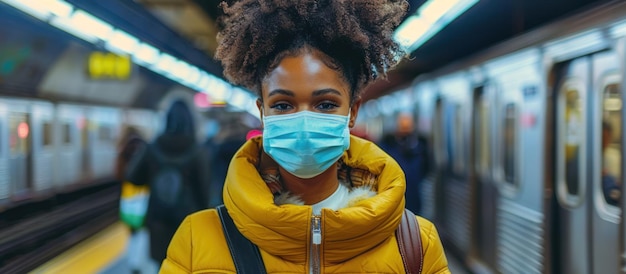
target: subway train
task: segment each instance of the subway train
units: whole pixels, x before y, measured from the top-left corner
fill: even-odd
[[[460,257],[474,273],[626,273],[626,235],[624,202],[622,194],[624,143],[624,83],[626,75],[626,1],[612,1],[544,26],[426,75],[420,75],[410,85],[364,106],[365,111],[377,106],[382,109],[402,104],[394,100],[412,99],[409,109],[415,114],[419,133],[427,139],[432,167],[423,183],[424,215],[434,220],[442,234],[446,248]],[[371,127],[378,132],[387,127],[379,125],[393,120],[383,117]],[[387,117],[399,113],[387,111]]]
[[[55,201],[58,193],[77,193],[82,189],[113,179],[117,146],[126,126],[135,126],[149,142],[162,128],[164,112],[174,100],[181,99],[197,107],[196,96],[213,91],[228,93],[232,87],[214,75],[216,69],[206,56],[183,39],[138,4],[115,1],[56,1],[48,6],[21,1],[0,1],[0,98],[0,214],[19,207],[14,214],[18,216],[34,207],[39,210],[38,201]],[[122,51],[114,46],[117,40],[110,37],[91,39],[98,28],[72,28],[81,24],[56,24],[63,20],[85,20],[105,28],[136,42],[134,50]],[[199,142],[205,134],[202,130],[206,119],[219,120],[199,112],[213,106],[205,98],[203,107],[194,116],[198,126]],[[146,48],[153,62],[158,61],[156,65],[140,61],[146,56]],[[244,103],[248,102],[245,92],[240,92],[236,98]],[[66,12],[59,15],[53,7],[63,6]],[[230,111],[232,106],[222,106],[223,112]],[[119,14],[134,14],[131,18]],[[186,72],[183,77],[176,76],[181,72]],[[193,65],[183,60],[194,60]]]
[[[86,185],[113,179],[117,145],[125,126],[134,126],[148,139],[155,135],[159,125],[158,112],[145,109],[125,109],[84,104],[54,103],[39,99],[0,97],[0,207],[14,206],[24,200],[41,199],[61,191],[70,191]]]

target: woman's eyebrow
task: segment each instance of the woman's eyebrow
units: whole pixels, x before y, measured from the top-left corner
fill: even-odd
[[[328,89],[323,89],[314,91],[312,94],[314,96],[319,96],[331,93],[336,95],[341,96],[341,94],[340,92],[336,90],[331,88],[326,88]]]
[[[341,96],[341,93],[335,89],[329,88],[325,89],[323,89],[314,91],[312,94],[313,97],[320,96],[327,94],[332,94],[336,95]],[[271,91],[268,95],[268,97],[272,97],[270,96],[281,94],[279,95],[284,95],[292,97],[295,97],[295,93],[291,91],[282,89],[276,89]]]
[[[276,89],[269,92],[268,97],[270,97],[274,95],[278,95],[279,94],[288,96],[295,97],[295,96],[294,92],[288,90],[280,89]]]

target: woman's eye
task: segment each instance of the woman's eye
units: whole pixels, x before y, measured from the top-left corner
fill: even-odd
[[[271,104],[270,108],[275,110],[278,111],[286,111],[292,109],[291,105],[290,105],[286,103],[276,103],[272,105]]]
[[[336,103],[330,102],[323,102],[317,105],[317,107],[318,109],[326,111],[331,110],[332,110],[339,107]]]

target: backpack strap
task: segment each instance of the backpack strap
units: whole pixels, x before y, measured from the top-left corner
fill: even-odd
[[[419,274],[422,272],[423,262],[423,252],[420,231],[419,225],[414,214],[409,209],[405,209],[400,225],[396,231],[396,237],[405,268],[405,272],[408,274]]]
[[[255,245],[241,234],[235,225],[232,219],[228,213],[224,205],[223,204],[216,207],[218,214],[220,218],[226,240],[236,269],[236,273],[241,274],[249,274],[256,273],[265,274],[266,272],[261,255],[257,246]]]

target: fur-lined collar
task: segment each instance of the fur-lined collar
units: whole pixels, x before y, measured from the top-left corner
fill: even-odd
[[[341,181],[339,182],[349,189],[349,193],[347,199],[345,199],[337,209],[341,209],[349,207],[361,201],[375,196],[376,192],[372,190],[369,186],[363,186],[355,187],[351,188],[347,182]],[[287,191],[283,191],[280,195],[275,196],[274,202],[278,205],[292,204],[295,205],[305,205],[304,201],[301,200],[299,196],[293,194]]]

